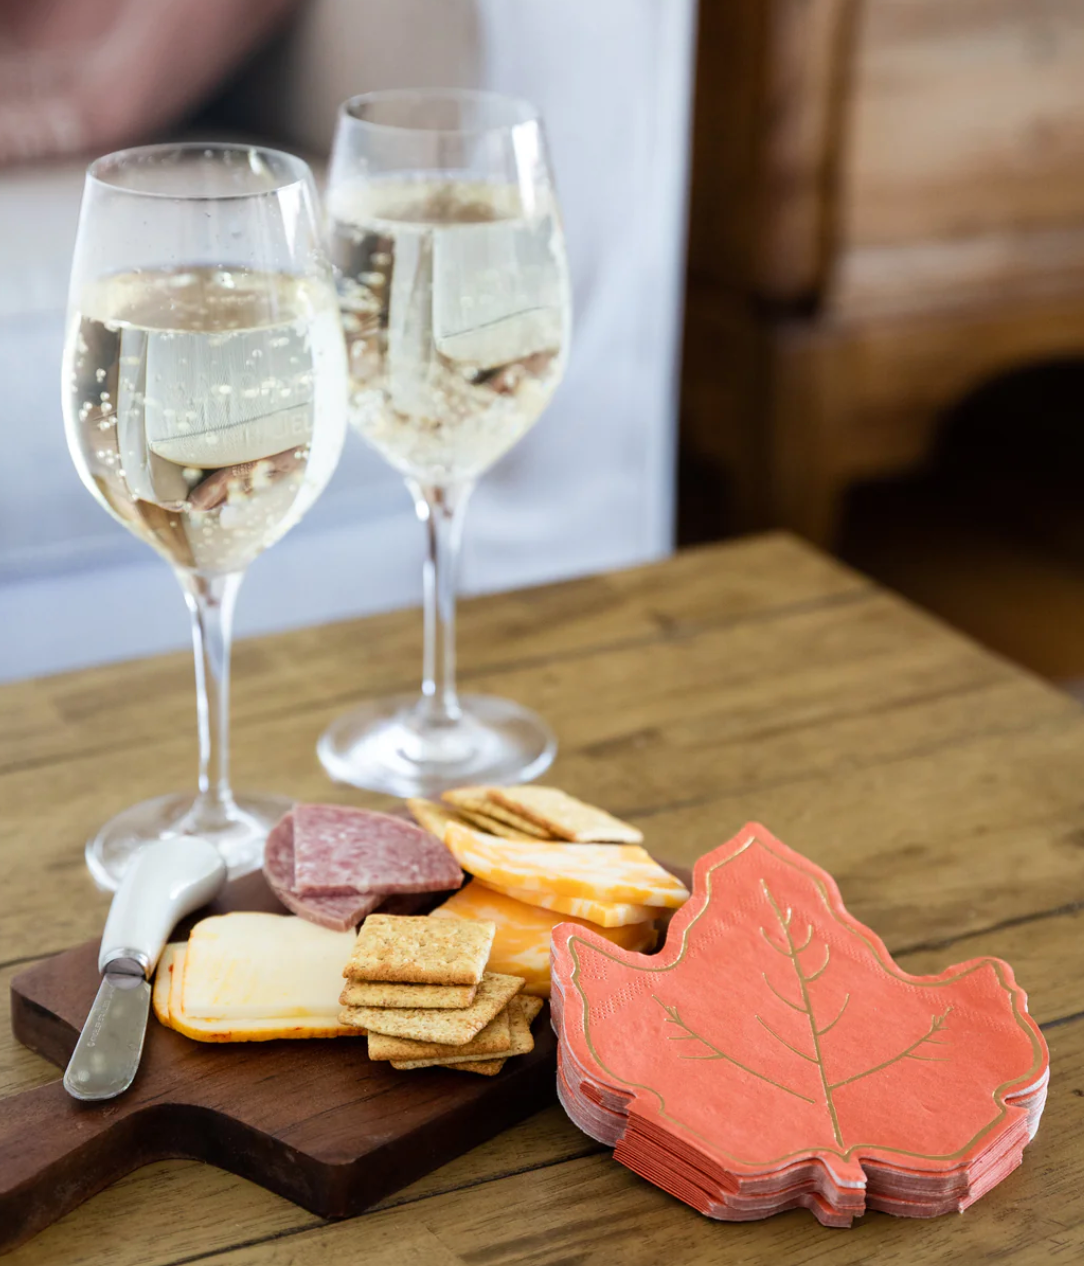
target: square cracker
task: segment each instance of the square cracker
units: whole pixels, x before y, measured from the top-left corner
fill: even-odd
[[[449,986],[348,980],[339,998],[340,1005],[347,1007],[365,1007],[444,1009],[460,1009],[468,1007],[474,1002],[478,985],[455,985]]]
[[[525,982],[522,977],[486,972],[478,987],[474,1002],[468,1007],[456,1010],[378,1007],[350,1007],[354,1020],[372,1032],[413,1041],[440,1043],[445,1046],[461,1046],[480,1033],[522,987]]]
[[[423,828],[442,840],[445,827],[449,821],[462,821],[458,813],[442,804],[422,798],[410,798],[406,802],[408,808],[415,821]]]
[[[362,926],[343,974],[347,978],[368,982],[421,983],[443,985],[474,985],[481,981],[497,927],[492,921],[453,919],[432,920],[423,916],[370,915]]]
[[[485,1060],[473,1061],[466,1061],[458,1063],[446,1063],[442,1066],[458,1071],[464,1071],[486,1076],[495,1076],[500,1072],[506,1061],[503,1057]]]
[[[479,786],[455,789],[442,793],[442,799],[453,806],[462,817],[472,813],[485,816],[522,832],[532,838],[545,839],[550,837],[548,830],[496,800],[493,794],[494,788]]]
[[[526,1022],[529,1027],[541,1011],[545,1003],[543,998],[520,993],[514,999],[517,1006],[525,1015]]]
[[[442,1067],[475,1073],[485,1076],[495,1076],[503,1067],[506,1062],[506,1057],[497,1056],[478,1060],[464,1059],[460,1061],[391,1061],[391,1067],[400,1070],[412,1070],[418,1068]]]
[[[345,1008],[339,1012],[337,1019],[340,1025],[358,1030],[359,1035],[368,1035],[368,1031],[363,1024],[355,1019],[353,1008]]]
[[[538,786],[490,788],[490,798],[498,804],[528,819],[560,839],[577,843],[642,843],[643,835],[638,829],[619,820],[603,810],[580,801],[557,788]]]
[[[474,1056],[466,1055],[450,1057],[393,1061],[393,1067],[415,1068],[435,1066],[457,1067],[467,1062],[482,1062],[503,1064],[504,1059],[531,1052],[535,1047],[530,1025],[543,1006],[543,999],[519,994],[510,1000],[507,1007],[509,1022],[510,1047],[500,1055],[483,1061]]]
[[[487,813],[461,807],[458,815],[466,824],[500,838],[518,841],[525,841],[534,843],[545,842],[536,835],[529,834],[518,828],[491,816]]]
[[[502,1009],[470,1042],[458,1045],[412,1040],[371,1032],[368,1037],[368,1054],[372,1061],[409,1061],[439,1059],[475,1058],[506,1053],[511,1045],[509,1020],[507,1009]]]

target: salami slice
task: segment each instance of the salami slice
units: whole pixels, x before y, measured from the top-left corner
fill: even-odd
[[[385,813],[339,806],[301,804],[294,809],[294,863],[293,890],[300,898],[339,896],[357,892],[394,893],[419,893],[460,888],[463,876],[453,856],[440,840],[412,823]]]
[[[293,810],[285,814],[269,833],[265,843],[263,868],[265,877],[272,888],[277,891],[281,889],[292,890],[294,878],[294,841]]]
[[[301,897],[287,890],[276,890],[276,896],[287,909],[311,922],[336,931],[353,931],[371,913],[378,907],[383,899],[383,894],[354,894],[348,897]]]
[[[271,889],[286,908],[309,921],[336,931],[352,930],[385,899],[382,894],[354,892],[346,895],[327,897],[301,897],[294,890],[294,825],[292,812],[286,814],[269,834],[265,846],[264,874]]]

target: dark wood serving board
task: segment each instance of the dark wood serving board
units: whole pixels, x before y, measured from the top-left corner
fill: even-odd
[[[320,1215],[335,1218],[355,1214],[547,1105],[555,1098],[555,1041],[545,1010],[535,1025],[535,1051],[510,1061],[496,1078],[482,1078],[439,1068],[403,1073],[367,1060],[364,1038],[213,1045],[194,1042],[161,1026],[151,1014],[141,1068],[131,1090],[107,1104],[81,1104],[67,1095],[60,1080],[0,1101],[0,1252],[14,1247],[120,1177],[150,1162],[174,1158],[198,1159],[243,1176]],[[62,1068],[66,1066],[99,985],[96,940],[29,969],[12,982],[12,1028],[21,1042]],[[240,910],[283,911],[258,873],[232,883],[204,914]]]

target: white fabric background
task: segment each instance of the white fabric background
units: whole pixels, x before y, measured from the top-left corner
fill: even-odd
[[[534,99],[546,120],[571,255],[575,309],[573,349],[566,381],[536,429],[484,480],[471,508],[465,548],[464,588],[476,592],[639,562],[666,553],[672,544],[677,355],[680,321],[695,0],[316,0],[304,12],[291,39],[265,62],[246,89],[253,119],[288,147],[321,153],[329,145],[337,103],[350,94],[388,86],[461,85],[491,88]],[[181,601],[166,565],[106,516],[77,481],[64,446],[58,396],[66,282],[81,184],[81,164],[0,172],[0,440],[9,483],[0,503],[0,680],[181,646],[188,636]],[[400,479],[352,435],[332,486],[303,524],[253,566],[238,608],[239,633],[258,632],[418,602],[422,540]]]

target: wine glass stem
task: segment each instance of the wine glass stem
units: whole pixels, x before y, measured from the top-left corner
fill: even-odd
[[[462,717],[456,687],[456,601],[458,565],[466,507],[474,486],[470,481],[441,487],[408,480],[418,516],[427,531],[427,554],[423,572],[424,632],[422,696],[418,709],[421,719],[428,724],[454,724]]]
[[[229,682],[233,616],[242,573],[213,576],[183,573],[180,577],[191,619],[195,663],[199,746],[199,793],[188,816],[187,829],[194,831],[223,829],[237,812],[229,780]]]

